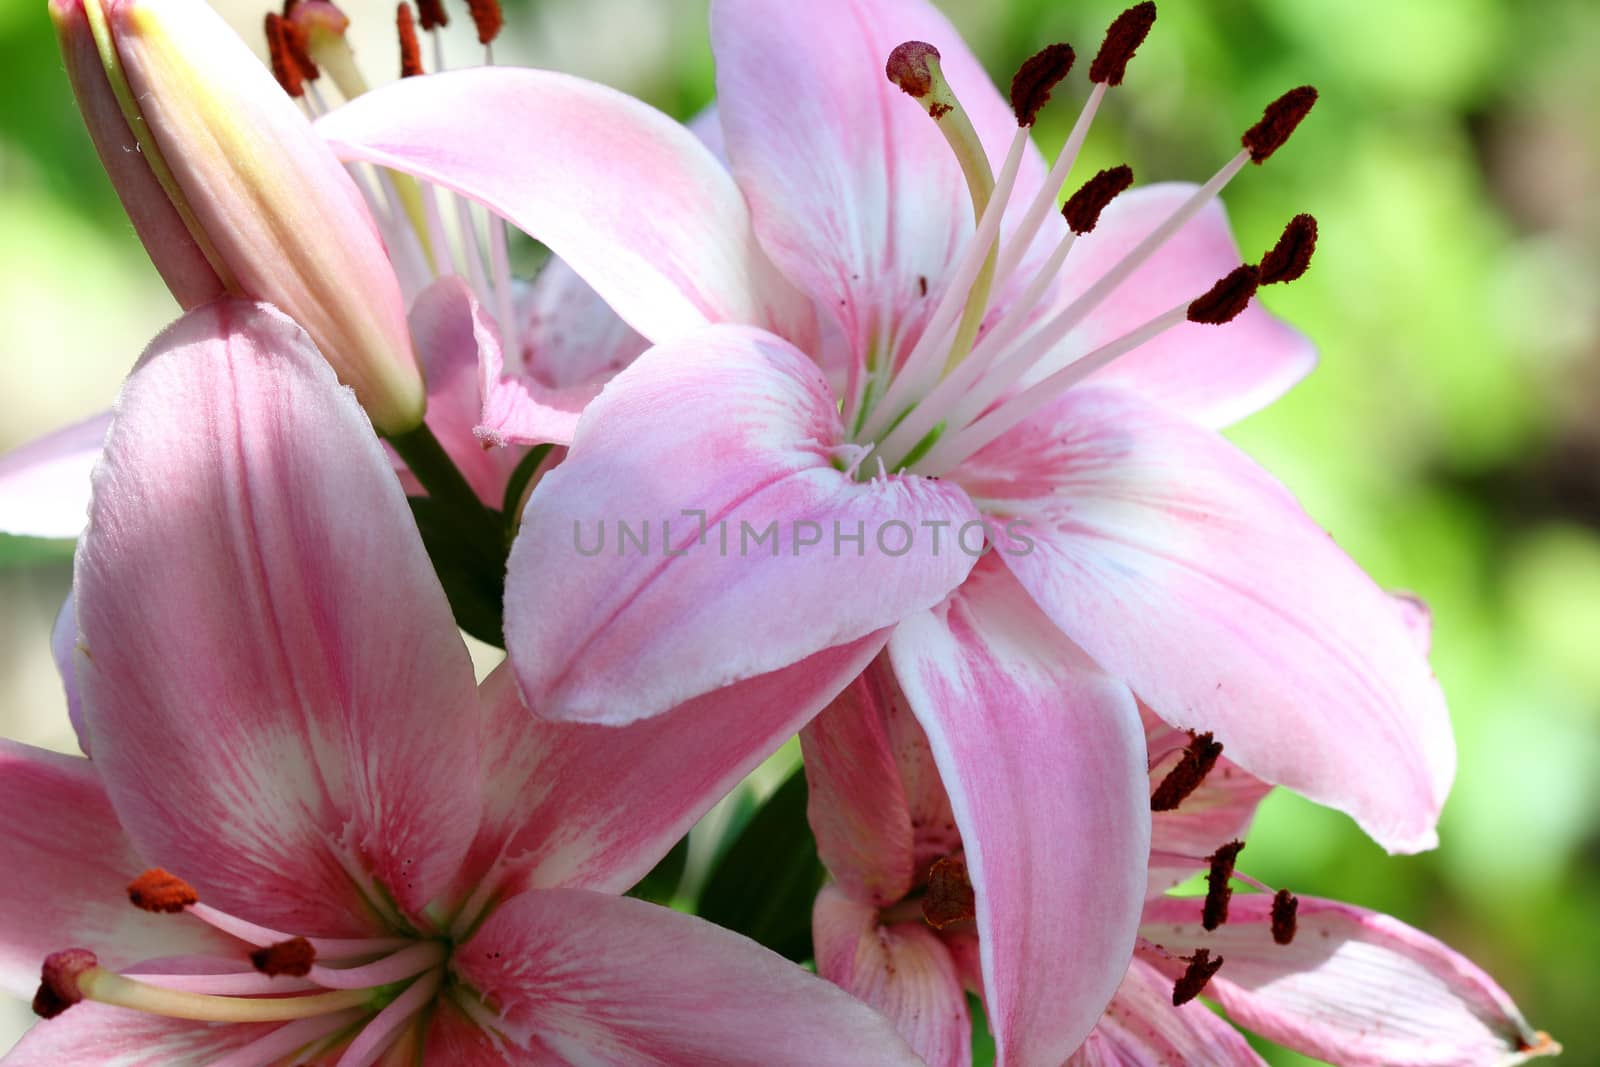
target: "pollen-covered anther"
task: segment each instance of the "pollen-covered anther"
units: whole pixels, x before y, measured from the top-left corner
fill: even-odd
[[[306,30],[296,22],[286,18],[283,24],[285,42],[291,57],[299,68],[303,79],[307,81],[315,81],[321,77],[321,70],[311,55],[308,35]]]
[[[975,917],[975,894],[964,859],[954,856],[937,860],[930,868],[928,886],[922,901],[923,917],[930,926],[940,928]]]
[[[421,28],[425,31],[447,26],[449,21],[447,13],[441,0],[417,0],[417,8]]]
[[[1156,4],[1147,0],[1128,9],[1118,16],[1109,27],[1103,43],[1090,67],[1089,76],[1091,82],[1113,86],[1120,85],[1125,75],[1128,64],[1147,37],[1157,17]]]
[[[1274,942],[1280,945],[1287,945],[1292,942],[1297,931],[1298,898],[1287,889],[1279,889],[1274,896],[1271,908],[1271,931]]]
[[[1187,319],[1192,322],[1215,325],[1227,323],[1244,311],[1259,286],[1259,271],[1257,267],[1247,264],[1236,269],[1220,280],[1206,293],[1189,304],[1187,311]]]
[[[99,967],[99,962],[94,953],[86,949],[74,948],[53,953],[45,959],[41,969],[41,984],[32,1001],[32,1008],[37,1015],[46,1019],[53,1018],[85,998],[78,982],[83,975]]]
[[[1291,282],[1301,277],[1308,268],[1314,254],[1318,233],[1317,222],[1312,215],[1301,213],[1291,219],[1276,244],[1263,258],[1259,267],[1261,285],[1277,284]]]
[[[1091,178],[1071,196],[1063,207],[1062,213],[1072,231],[1079,235],[1087,234],[1095,228],[1101,214],[1113,199],[1130,187],[1134,179],[1133,171],[1128,165],[1122,165],[1102,170]]]
[[[153,868],[145,872],[128,885],[127,890],[130,901],[137,907],[148,912],[177,913],[199,901],[198,893],[190,884],[161,868]]]
[[[504,23],[503,14],[498,0],[468,0],[469,13],[475,25],[479,44],[489,45],[498,35]]]
[[[1317,90],[1310,86],[1303,86],[1287,92],[1267,106],[1261,119],[1244,134],[1241,140],[1243,145],[1249,152],[1251,161],[1261,164],[1283,145],[1319,99]]]
[[[1236,840],[1223,845],[1208,858],[1207,890],[1202,909],[1202,927],[1208,931],[1214,931],[1227,920],[1229,904],[1232,896],[1232,889],[1229,883],[1232,878],[1238,854],[1244,849],[1244,842]]]
[[[1075,61],[1075,51],[1066,43],[1050,44],[1025,61],[1014,76],[1010,87],[1010,103],[1019,126],[1028,127],[1033,125],[1040,110],[1049,101],[1052,91],[1069,73]]]
[[[1179,1006],[1196,998],[1202,991],[1224,962],[1223,956],[1212,958],[1208,949],[1200,948],[1190,957],[1188,966],[1182,975],[1175,983],[1172,995],[1173,1006]]]
[[[400,56],[400,78],[417,77],[425,73],[422,61],[420,45],[413,13],[409,3],[402,2],[397,6],[396,17],[396,26],[398,35]]]
[[[257,949],[250,954],[251,965],[258,971],[270,977],[283,976],[302,977],[309,973],[316,960],[315,948],[305,937],[295,937],[290,939]]]
[[[274,77],[289,96],[297,98],[304,95],[303,78],[299,64],[291,53],[284,18],[276,13],[270,12],[265,15],[264,28],[270,65]]]
[[[1178,762],[1161,781],[1151,799],[1151,810],[1156,812],[1173,811],[1200,786],[1215,764],[1223,750],[1223,744],[1215,741],[1210,731],[1199,734],[1190,733],[1190,740]]]

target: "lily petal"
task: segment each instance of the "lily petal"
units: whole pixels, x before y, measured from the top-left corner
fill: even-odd
[[[929,1067],[967,1067],[971,1062],[971,1024],[961,980],[948,950],[933,931],[919,922],[879,925],[877,909],[830,884],[819,893],[812,916],[818,973],[887,1017]]]
[[[1351,814],[1368,833],[1391,851],[1416,851],[1436,844],[1435,823],[1454,773],[1454,745],[1441,691],[1392,602],[1301,509],[1290,493],[1224,439],[1120,389],[1077,388],[965,464],[961,482],[996,510],[1025,522],[1025,539],[1006,544],[999,555],[1060,628],[1174,726],[1214,731],[1232,759],[1251,773]]]
[[[890,637],[889,655],[907,698],[925,730],[952,802],[974,888],[988,1011],[1002,1061],[1019,1064],[1060,1063],[1084,1040],[1120,982],[1131,957],[1145,887],[1150,828],[1143,734],[1134,702],[1124,687],[1103,675],[1053,627],[1004,568],[991,560],[981,564],[948,603],[904,621]]]
[[[563,260],[551,259],[519,296],[517,311],[521,322],[522,353],[512,369],[554,389],[603,384],[650,346],[648,341],[613,312],[600,295]]]
[[[1210,934],[1200,927],[1198,899],[1164,898],[1151,904],[1142,934],[1180,953],[1204,945],[1226,961],[1205,989],[1238,1024],[1311,1056],[1357,1067],[1481,1067],[1515,1064],[1560,1050],[1550,1038],[1531,1029],[1506,993],[1481,969],[1437,940],[1388,916],[1334,901],[1300,898],[1297,933],[1291,945],[1276,945],[1271,936],[1271,898],[1263,893],[1234,896],[1228,922]]]
[[[948,529],[941,552],[922,529],[933,521],[954,529],[978,517],[966,495],[948,483],[913,477],[852,478],[835,401],[814,362],[774,335],[745,327],[713,326],[675,343],[657,346],[620,374],[584,413],[571,453],[532,492],[509,560],[505,620],[508,649],[525,698],[533,712],[550,718],[621,724],[657,714],[717,688],[786,667],[820,650],[860,639],[940,600],[970,570],[972,558],[952,548]],[[633,542],[622,540],[623,522],[632,530]]]
[[[81,750],[85,755],[89,755],[88,740],[82,714],[81,697],[76,673],[77,639],[77,625],[75,597],[70,590],[55,621],[51,636],[51,650],[63,687],[69,719]]]
[[[715,0],[711,23],[719,108],[734,175],[745,194],[763,246],[787,276],[836,317],[858,360],[890,328],[898,331],[883,356],[892,358],[919,333],[940,291],[974,226],[971,199],[957,159],[930,116],[885,77],[884,65],[894,47],[909,40],[927,41],[940,49],[942,69],[971,118],[996,171],[1017,129],[1013,114],[950,22],[925,0],[818,0],[801,6],[781,0]],[[1013,203],[1030,197],[1043,181],[1044,162],[1029,145]]]
[[[551,248],[594,288],[637,331],[658,343],[705,323],[729,321],[774,326],[800,342],[809,337],[810,310],[770,264],[756,242],[743,199],[726,170],[689,130],[651,107],[604,86],[554,72],[507,68],[480,68],[400,81],[355,99],[319,121],[316,128],[344,160],[375,163],[423,178],[479,201]]]
[[[1111,1004],[1083,1046],[1067,1062],[1067,1067],[1166,1067],[1173,1064],[1207,1064],[1216,1067],[1264,1067],[1265,1063],[1234,1028],[1197,1001],[1174,1007],[1170,999],[1172,983],[1144,961],[1134,959]]]
[[[714,1065],[852,1063],[915,1064],[920,1062],[884,1019],[842,991],[750,941],[705,921],[640,901],[578,890],[537,890],[506,900],[453,956],[460,977],[500,1011],[496,1025],[519,1044],[540,1042],[564,1063],[585,1064],[660,1062]]]
[[[571,887],[620,893],[639,880],[706,811],[807,721],[872,658],[884,637],[878,636],[820,652],[793,666],[715,691],[657,717],[622,727],[547,722],[530,716],[517,695],[508,665],[485,681],[485,813],[474,855],[500,863],[501,894],[528,888]]]
[[[85,523],[90,495],[90,475],[99,457],[111,414],[106,411],[36,439],[0,457],[0,533],[41,538],[77,538]]]
[[[1223,427],[1269,405],[1310,372],[1317,358],[1311,341],[1264,309],[1257,301],[1224,327],[1185,322],[1134,350],[1093,376],[1092,381],[1129,388],[1175,412],[1206,425]],[[1207,291],[1217,279],[1240,265],[1241,257],[1222,203],[1214,201],[1187,224],[1070,334],[1061,356],[1080,355],[1109,342]],[[1165,183],[1136,189],[1111,201],[1095,230],[1079,240],[1065,263],[1058,291],[1063,304],[1081,294],[1189,197],[1195,188],[1187,183]],[[1035,381],[1056,369],[1061,361],[1045,360],[1030,374]]]
[[[369,933],[371,909],[357,883],[371,877],[404,909],[420,909],[455,871],[476,826],[478,741],[472,668],[399,488],[363,413],[295,323],[265,305],[225,300],[195,310],[159,336],[125,386],[95,483],[91,522],[78,551],[75,581],[83,655],[77,662],[85,717],[106,787],[141,856],[180,875],[217,903],[266,924],[334,937]]]
[[[35,1024],[5,1057],[6,1067],[60,1067],[64,1065],[92,1064],[96,1067],[203,1067],[273,1032],[281,1023],[209,1024],[161,1017],[85,1001],[57,1018]]]
[[[424,367],[428,389],[427,425],[479,497],[490,506],[498,509],[511,474],[521,456],[521,450],[485,449],[476,432],[484,408],[483,367],[500,365],[500,346],[494,325],[464,280],[453,275],[437,280],[418,296],[408,316],[414,344]]]
[[[7,933],[0,941],[0,988],[16,997],[29,998],[38,986],[40,965],[47,954],[76,945],[91,946],[105,964],[116,969],[146,959],[176,953],[237,953],[237,943],[202,924],[179,917],[146,913],[128,903],[126,885],[148,866],[131,847],[90,761],[0,739],[0,809],[14,814],[0,840],[0,927]]]

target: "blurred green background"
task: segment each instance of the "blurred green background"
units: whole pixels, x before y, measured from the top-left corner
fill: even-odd
[[[1287,399],[1233,431],[1383,584],[1421,594],[1435,610],[1434,662],[1450,697],[1460,746],[1460,771],[1435,854],[1388,859],[1345,819],[1283,794],[1266,803],[1243,868],[1272,883],[1385,910],[1440,936],[1487,968],[1514,995],[1532,1023],[1565,1043],[1571,1063],[1600,1062],[1600,635],[1600,91],[1600,7],[1591,0],[1169,0],[1126,85],[1103,110],[1083,167],[1129,161],[1143,181],[1208,176],[1273,95],[1307,81],[1323,90],[1322,103],[1289,149],[1235,183],[1226,197],[1245,250],[1265,249],[1289,214],[1314,212],[1324,235],[1311,274],[1267,301],[1320,343],[1323,365]],[[0,450],[110,403],[121,374],[175,308],[146,262],[94,157],[72,105],[42,1],[4,0],[0,15],[0,217]],[[703,0],[530,0],[510,3],[500,58],[562,68],[619,85],[682,117],[695,113],[713,93]],[[47,653],[48,627],[70,578],[66,555],[6,541],[0,580],[0,728],[8,735],[67,749],[73,744]],[[1038,45],[1063,38],[1091,52],[1118,2],[947,0],[944,5],[1001,82]],[[368,76],[384,81],[395,64],[389,0],[347,4]],[[265,7],[249,0],[217,2],[253,42]],[[1039,127],[1047,151],[1059,145],[1075,108],[1056,104]],[[2,1006],[0,1049],[27,1020],[23,1006]]]

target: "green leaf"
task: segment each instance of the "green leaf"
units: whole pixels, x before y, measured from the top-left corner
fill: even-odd
[[[806,816],[807,790],[803,772],[797,770],[749,820],[712,870],[700,897],[698,913],[704,918],[749,937],[792,960],[803,961],[812,957],[810,920],[814,899],[826,876]]]
[[[457,625],[477,639],[504,648],[502,616],[505,558],[485,552],[483,543],[467,543],[461,533],[460,523],[432,498],[408,498],[419,532],[451,606]]]
[[[689,841],[686,835],[679,840],[667,854],[634,886],[628,891],[627,895],[662,905],[670,905],[677,893],[686,866],[689,849]]]
[[[44,563],[67,561],[72,559],[76,544],[75,539],[47,539],[0,534],[0,568],[28,566]]]

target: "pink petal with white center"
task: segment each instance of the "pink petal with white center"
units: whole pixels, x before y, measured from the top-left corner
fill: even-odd
[[[1206,868],[1205,859],[1221,845],[1245,836],[1261,801],[1272,788],[1223,756],[1216,763],[1199,786],[1173,810],[1152,813],[1151,894],[1162,892]],[[1166,755],[1155,767],[1150,779],[1152,793],[1178,761],[1171,753],[1181,751],[1189,740],[1188,733],[1163,724],[1152,712],[1141,706],[1150,758]],[[1176,857],[1190,857],[1190,863]]]
[[[941,939],[921,921],[880,926],[877,909],[829,884],[819,893],[813,913],[813,935],[818,973],[884,1015],[930,1067],[968,1067],[971,1062],[971,1022],[959,974]]]
[[[767,260],[755,238],[744,201],[726,170],[689,130],[651,107],[604,86],[554,72],[507,68],[480,68],[405,80],[363,95],[317,122],[317,129],[344,160],[375,163],[423,178],[476,199],[554,250],[636,330],[658,343],[705,323],[730,321],[771,326],[802,342],[809,337],[812,311]]]
[[[1067,1062],[1067,1067],[1169,1067],[1176,1064],[1206,1064],[1212,1067],[1266,1067],[1239,1032],[1199,1002],[1191,1001],[1175,1008],[1171,1002],[1172,982],[1140,959],[1135,959],[1109,1007],[1087,1040]]]
[[[7,1067],[205,1067],[277,1030],[282,1023],[212,1024],[173,1019],[87,1002],[78,1004],[57,1018],[37,1023],[5,1057]]]
[[[1183,323],[1120,358],[1090,380],[1129,388],[1173,411],[1210,426],[1225,426],[1268,405],[1310,372],[1316,361],[1315,349],[1305,337],[1255,303],[1226,326]],[[1186,225],[1072,332],[1056,357],[1045,361],[1029,377],[1034,380],[1056,369],[1067,356],[1084,354],[1203,294],[1242,261],[1222,204],[1216,200]],[[1188,197],[1195,187],[1185,183],[1164,183],[1131,191],[1111,201],[1094,232],[1079,239],[1067,260],[1057,292],[1062,307],[1093,284]]]
[[[126,837],[90,761],[0,739],[0,809],[13,814],[0,841],[0,926],[0,989],[26,999],[38,987],[41,962],[52,952],[79,945],[92,947],[106,965],[120,968],[144,959],[175,953],[238,952],[238,943],[191,919],[143,912],[129,903],[126,885],[147,867]]]
[[[563,260],[553,258],[519,294],[517,306],[523,351],[510,369],[554,389],[603,384],[650,346],[648,341],[613,312],[600,295]]]
[[[1400,613],[1403,624],[1415,643],[1417,650],[1426,657],[1431,650],[1433,624],[1431,610],[1426,602],[1420,597],[1406,593],[1395,593],[1390,595],[1394,604]]]
[[[125,386],[96,480],[91,522],[78,551],[75,581],[83,654],[77,662],[85,717],[107,791],[141,856],[193,883],[210,902],[265,924],[313,935],[362,936],[374,922],[367,896],[382,891],[413,914],[453,875],[477,825],[477,726],[472,668],[397,483],[363,413],[297,325],[265,305],[225,300],[196,310],[160,335]]]
[[[1107,671],[1127,682],[1150,708],[1175,726],[1213,731],[1231,759],[1251,773],[1351,814],[1370,835],[1392,851],[1416,851],[1436,844],[1435,824],[1454,772],[1454,746],[1442,693],[1392,602],[1303,511],[1285,489],[1223,438],[1123,390],[1081,387],[964,463],[959,480],[997,514],[1016,516],[1024,534],[998,553],[1051,618]]]
[[[1180,953],[1202,945],[1226,960],[1204,990],[1237,1024],[1304,1053],[1352,1067],[1483,1067],[1513,1064],[1560,1050],[1550,1038],[1531,1029],[1506,993],[1482,969],[1437,940],[1391,917],[1334,901],[1300,898],[1297,933],[1289,946],[1275,944],[1270,931],[1271,898],[1263,894],[1234,895],[1227,923],[1209,934],[1199,926],[1199,899],[1165,898],[1151,903],[1141,934]]]
[[[858,640],[942,599],[967,573],[974,559],[952,548],[950,532],[979,517],[964,493],[948,483],[898,475],[857,482],[846,469],[862,451],[843,444],[837,405],[814,362],[774,335],[744,327],[716,326],[651,350],[618,376],[584,413],[571,453],[532,492],[509,560],[505,624],[510,657],[531,710],[549,718],[622,724],[660,713],[712,690],[788,666],[826,648]],[[941,546],[923,529],[931,522],[946,524]]]
[[[1060,1063],[1085,1038],[1128,968],[1145,890],[1150,828],[1143,733],[1133,699],[1123,686],[1099,673],[1045,618],[1005,569],[988,560],[946,604],[902,622],[890,638],[889,656],[911,707],[923,726],[952,802],[974,890],[988,1012],[1002,1063]]]
[[[747,939],[699,919],[636,900],[577,890],[536,890],[506,900],[453,955],[452,966],[500,1015],[495,1025],[516,1045],[538,1040],[563,1062],[575,1064],[675,1063],[704,1065],[865,1063],[890,1065],[919,1063],[886,1020],[840,990]]]
[[[428,390],[427,425],[481,500],[498,510],[510,477],[522,454],[521,450],[487,449],[475,433],[484,407],[482,366],[498,365],[500,347],[494,325],[461,277],[447,276],[433,283],[415,299],[409,317],[413,341],[425,371]]]
[[[819,857],[844,892],[856,899],[882,908],[898,901],[911,889],[916,871],[913,865],[913,823],[887,731],[886,705],[903,699],[885,662],[880,657],[800,732],[800,739],[808,790],[807,818],[816,839]]]
[[[0,533],[41,538],[76,538],[84,527],[90,498],[91,472],[98,461],[111,413],[103,412],[30,442],[0,457]]]
[[[782,270],[839,323],[858,361],[880,345],[879,358],[892,358],[919,333],[974,226],[971,197],[956,158],[929,114],[885,77],[885,63],[895,46],[913,40],[931,43],[940,51],[942,71],[969,113],[996,172],[1018,127],[1012,112],[950,22],[925,0],[822,0],[802,5],[779,0],[717,0],[712,7],[712,43],[717,65],[718,104],[734,175],[745,193],[763,246]],[[1044,162],[1030,145],[1013,201],[1030,197],[1043,181]]]
[[[878,636],[823,651],[785,669],[715,691],[654,718],[623,727],[549,722],[530,716],[518,698],[509,667],[503,667],[485,682],[485,812],[469,871],[501,859],[498,872],[484,880],[504,883],[502,894],[527,888],[574,887],[622,893],[649,871],[707,810],[805,723],[869,661],[884,639]]]

